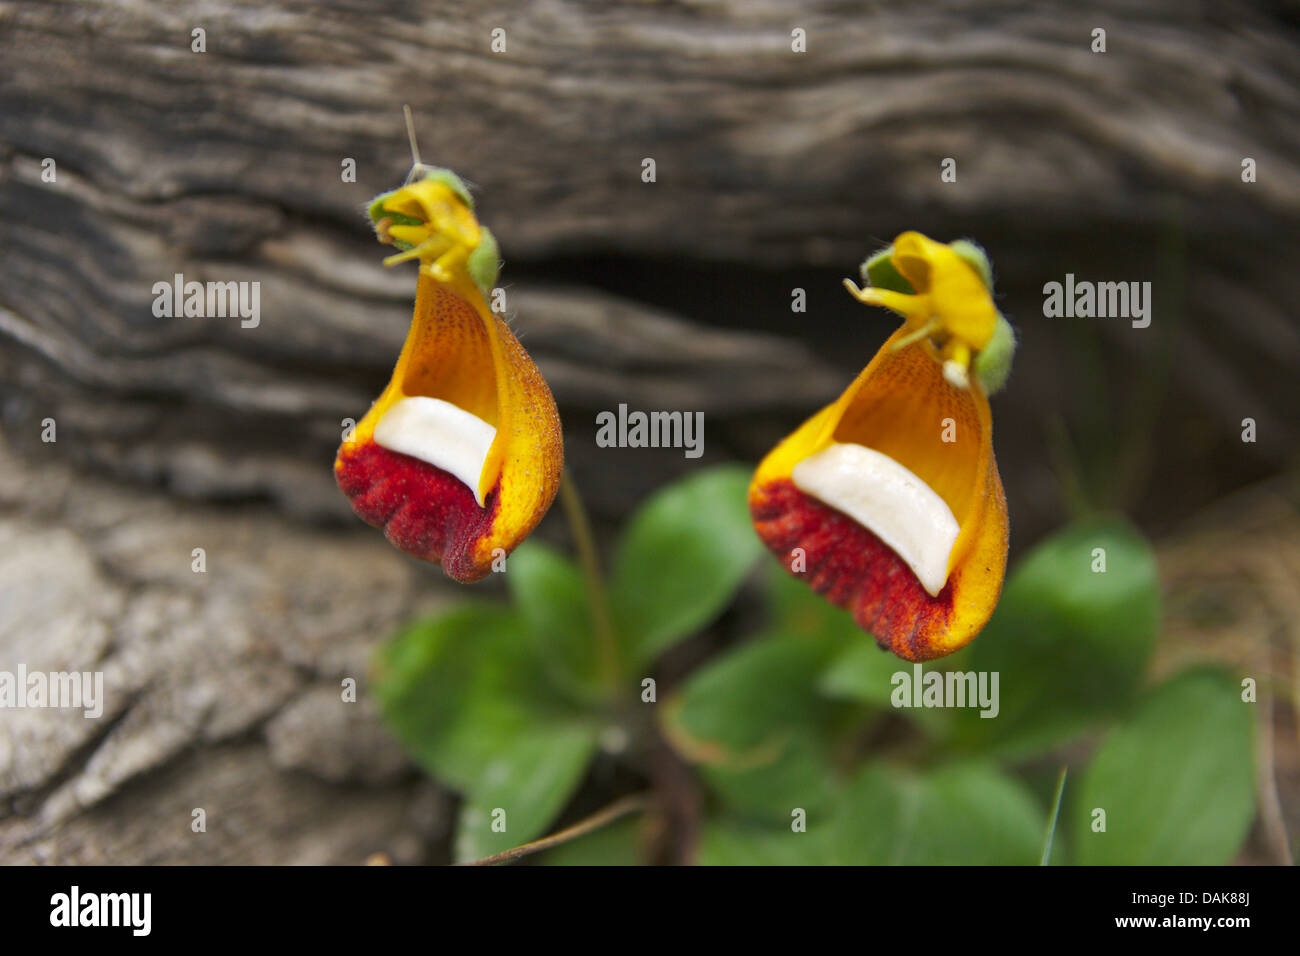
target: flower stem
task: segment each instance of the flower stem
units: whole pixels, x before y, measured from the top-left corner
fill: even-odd
[[[610,612],[606,588],[590,523],[579,492],[569,470],[564,467],[559,493],[584,575],[589,608],[603,683],[612,695],[618,690],[620,683],[617,641]]]
[[[458,865],[475,866],[489,866],[512,861],[566,842],[596,830],[625,815],[642,810],[648,805],[648,794],[638,794],[621,799],[570,827],[548,836],[498,853]]]

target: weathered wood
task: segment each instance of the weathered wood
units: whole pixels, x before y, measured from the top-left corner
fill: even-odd
[[[0,147],[5,153],[1,334],[52,361],[57,375],[109,396],[162,399],[170,420],[228,446],[255,432],[325,456],[344,416],[360,412],[386,374],[409,300],[409,275],[382,275],[357,212],[365,198],[399,180],[407,163],[397,104],[413,104],[430,157],[461,170],[482,187],[484,215],[503,240],[521,324],[563,406],[654,400],[670,375],[679,385],[672,399],[719,416],[746,409],[795,419],[839,383],[817,381],[818,366],[750,351],[701,375],[681,364],[693,335],[630,338],[619,352],[643,349],[656,374],[611,363],[606,345],[625,335],[635,303],[603,303],[604,322],[565,324],[582,302],[546,286],[556,255],[652,257],[667,288],[683,281],[680,262],[734,261],[758,282],[770,266],[809,267],[813,312],[796,326],[789,318],[787,286],[690,315],[833,342],[857,316],[832,284],[878,239],[917,225],[937,235],[976,234],[993,246],[1009,310],[1055,364],[1062,330],[1036,319],[1042,283],[1065,274],[1156,279],[1161,326],[1182,322],[1172,373],[1175,388],[1225,432],[1250,413],[1271,436],[1251,452],[1278,463],[1300,434],[1283,408],[1300,341],[1287,311],[1297,296],[1295,221],[1300,208],[1300,117],[1293,28],[1244,5],[1215,22],[1197,4],[1146,19],[1119,2],[1079,11],[1067,4],[1001,13],[993,23],[966,9],[884,3],[857,15],[813,4],[794,16],[780,4],[613,8],[565,2],[499,16],[470,4],[382,4],[347,10],[232,4],[202,18],[154,4],[9,6],[3,27],[8,82],[0,92]],[[151,285],[176,274],[262,282],[263,327],[245,331],[229,320],[161,320],[150,315]],[[1141,373],[1155,340],[1111,326],[1099,330],[1128,378]],[[1020,393],[1032,409],[1059,409],[1060,368],[1039,379],[1027,372]],[[580,276],[591,284],[619,284],[617,261],[597,260]],[[938,160],[958,159],[958,182],[940,182]],[[1090,30],[1108,28],[1108,53],[1090,52]],[[791,27],[808,30],[808,53],[790,52]],[[1258,160],[1259,182],[1241,183],[1241,157]],[[59,182],[41,183],[39,161],[59,162]],[[190,29],[207,30],[207,53],[190,52]],[[340,181],[343,158],[357,159],[359,182]],[[656,159],[658,182],[641,182],[642,158]],[[492,28],[506,30],[507,52],[490,52]],[[870,350],[854,348],[841,369],[857,366]]]
[[[1146,11],[1122,0],[986,9],[961,3],[610,5],[566,0],[498,11],[472,2],[225,3],[192,10],[131,0],[122,3],[0,4],[0,403],[10,443],[0,453],[0,663],[105,661],[118,709],[106,724],[41,711],[3,717],[0,734],[0,858],[20,860],[353,860],[364,846],[419,860],[437,826],[414,828],[405,808],[438,803],[381,741],[373,713],[325,706],[339,675],[363,671],[365,652],[422,601],[449,595],[434,571],[416,568],[347,516],[328,468],[344,417],[358,417],[386,380],[410,314],[411,272],[382,270],[361,207],[404,176],[409,162],[398,107],[412,104],[426,160],[454,167],[479,187],[481,215],[502,241],[509,311],[561,403],[569,457],[598,514],[613,517],[654,486],[694,465],[680,457],[595,450],[593,413],[619,404],[706,412],[706,460],[753,457],[845,384],[883,337],[888,320],[855,307],[837,287],[864,254],[905,228],[980,238],[993,252],[1002,304],[1024,340],[1012,387],[996,404],[999,453],[1020,543],[1060,518],[1048,433],[1058,417],[1076,433],[1110,434],[1117,419],[1150,416],[1142,442],[1116,479],[1153,528],[1292,459],[1300,431],[1294,408],[1300,337],[1292,312],[1300,296],[1300,65],[1295,17],[1255,4],[1184,3]],[[236,828],[255,836],[214,851],[180,829],[151,847],[123,794],[156,795],[179,814],[195,790],[232,804],[246,775],[269,781]],[[1043,319],[1041,287],[1071,271],[1082,278],[1154,282],[1152,328]],[[261,323],[154,316],[152,286],[174,276],[261,283]],[[193,575],[187,555],[204,541],[222,574]],[[361,788],[328,814],[339,779]],[[1259,442],[1240,443],[1242,418],[1257,419]],[[807,289],[809,312],[790,312],[793,287]],[[39,442],[44,418],[58,421],[58,443]],[[1106,28],[1108,53],[1090,51],[1093,28]],[[957,159],[957,182],[939,179],[942,158]],[[206,29],[207,53],[190,52],[193,28]],[[1241,181],[1242,158],[1257,160],[1258,182]],[[807,30],[807,53],[791,52],[793,28]],[[357,183],[339,176],[346,158],[356,159]],[[57,161],[57,181],[41,180],[45,158]],[[656,182],[641,181],[645,158],[656,161]],[[505,29],[506,52],[490,49],[496,27]]]

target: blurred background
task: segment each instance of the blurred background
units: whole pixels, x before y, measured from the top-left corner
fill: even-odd
[[[1250,671],[1274,690],[1259,708],[1268,746],[1256,783],[1272,803],[1233,858],[1277,863],[1300,821],[1296,710],[1300,545],[1296,479],[1300,189],[1300,7],[1293,2],[803,3],[736,2],[675,4],[390,2],[123,3],[12,2],[0,7],[0,666],[105,671],[106,717],[44,709],[0,713],[0,859],[15,862],[436,862],[449,857],[458,797],[415,766],[363,690],[374,650],[404,623],[466,596],[434,567],[409,560],[353,517],[330,472],[344,418],[359,418],[386,382],[411,317],[411,271],[385,268],[363,211],[369,198],[400,183],[411,165],[400,106],[412,106],[424,160],[459,171],[500,242],[511,323],[552,386],[565,424],[567,457],[605,544],[649,493],[707,464],[752,462],[846,385],[889,333],[892,318],[852,302],[839,281],[901,230],[980,241],[994,262],[998,302],[1022,340],[1009,387],[993,400],[997,454],[1011,509],[1012,559],[1079,514],[1117,509],[1154,543],[1164,610],[1152,675],[1205,659]],[[704,412],[705,454],[595,447],[595,414],[619,406]],[[1152,283],[1152,323],[1044,317],[1043,284],[1078,279]],[[154,283],[185,279],[260,282],[260,320],[155,317]],[[726,617],[668,668],[666,683],[732,640],[739,624]],[[209,807],[211,840],[191,839],[191,808]],[[355,709],[338,707],[340,680],[363,683]],[[552,514],[538,536],[564,548],[564,522]],[[589,810],[618,774],[587,783]],[[192,570],[192,549],[205,549],[206,573]]]

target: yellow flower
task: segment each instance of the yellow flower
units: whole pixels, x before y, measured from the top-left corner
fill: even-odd
[[[750,487],[750,508],[759,535],[790,571],[835,604],[851,611],[858,624],[900,657],[916,662],[944,656],[969,643],[986,623],[1001,593],[1008,543],[1006,502],[992,447],[992,426],[987,394],[1005,381],[1015,341],[1011,329],[992,302],[987,260],[973,243],[940,244],[914,231],[900,235],[891,248],[865,263],[862,272],[884,280],[864,290],[846,279],[846,285],[859,301],[899,311],[906,319],[842,395],[779,444],[759,466]]]
[[[534,363],[505,323],[489,309],[486,300],[499,268],[495,239],[477,221],[467,189],[451,171],[417,165],[407,186],[376,198],[369,209],[378,237],[402,250],[384,263],[420,259],[414,315],[404,346],[387,387],[340,447],[335,463],[336,479],[360,518],[381,529],[395,546],[412,555],[442,564],[447,576],[465,583],[482,578],[535,528],[558,491],[563,458],[561,427],[553,396]]]

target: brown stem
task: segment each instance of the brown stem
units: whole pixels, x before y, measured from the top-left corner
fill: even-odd
[[[649,794],[636,794],[616,801],[600,811],[565,829],[543,838],[473,861],[457,864],[464,866],[489,866],[512,861],[575,839],[600,828],[630,813],[644,810],[649,802]]]

